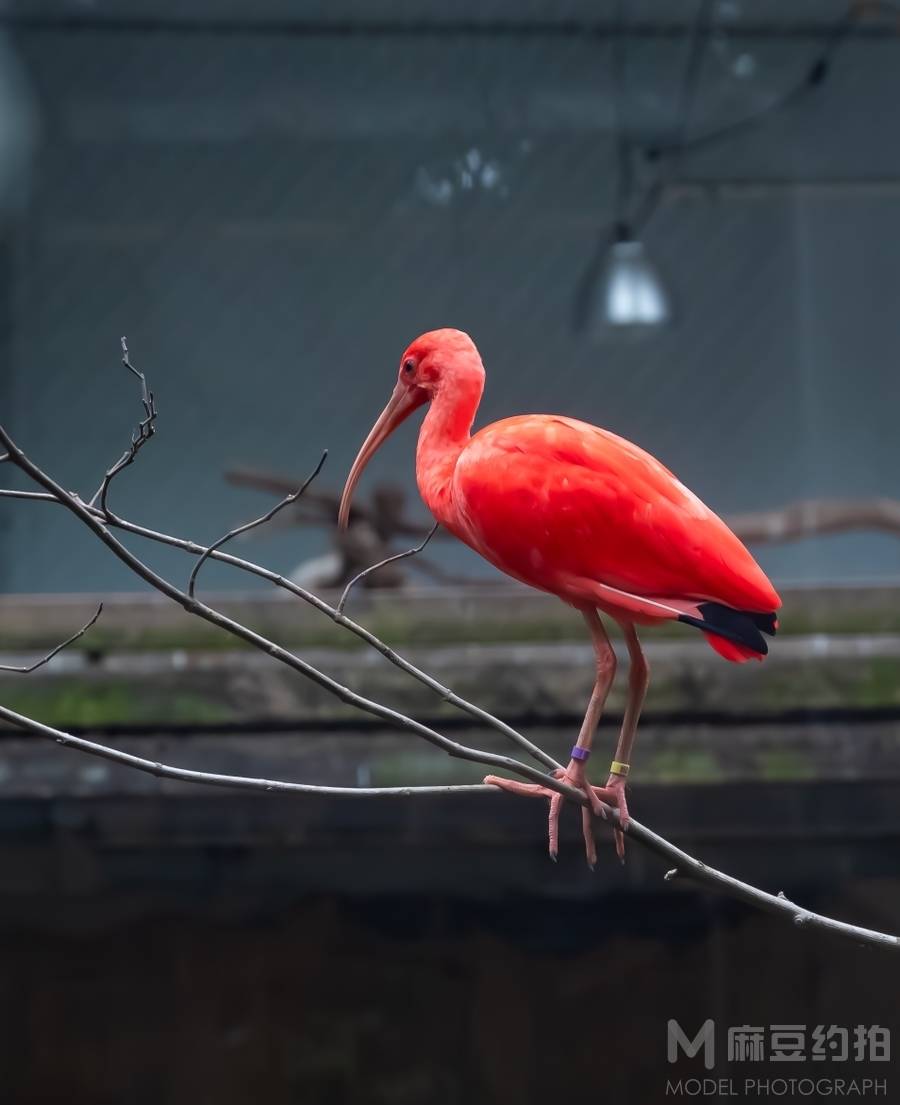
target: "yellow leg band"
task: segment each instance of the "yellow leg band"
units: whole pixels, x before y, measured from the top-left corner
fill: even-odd
[[[610,773],[624,777],[628,776],[629,770],[629,764],[614,760],[613,759],[610,769]]]

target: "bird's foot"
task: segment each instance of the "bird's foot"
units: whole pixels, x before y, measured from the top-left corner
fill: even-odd
[[[587,779],[583,762],[573,758],[566,769],[559,769],[553,773],[554,777],[583,792],[590,802],[590,808],[582,806],[582,824],[587,862],[591,869],[595,867],[597,859],[596,847],[592,830],[592,814],[606,819],[604,803],[619,809],[619,824],[625,829],[628,818],[623,778],[611,775],[606,787],[592,786]],[[548,847],[550,858],[556,862],[558,854],[559,818],[563,797],[556,791],[538,784],[530,784],[491,775],[484,777],[484,783],[496,786],[509,792],[531,797],[541,797],[549,800]],[[616,850],[621,860],[624,856],[624,840],[622,832],[616,828]]]
[[[624,864],[624,833],[627,829],[629,821],[629,815],[626,797],[626,780],[622,775],[610,774],[605,790],[611,796],[606,801],[618,810],[618,824],[614,830],[614,836],[616,851],[620,861]]]

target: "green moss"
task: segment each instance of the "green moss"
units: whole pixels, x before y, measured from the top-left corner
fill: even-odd
[[[465,784],[480,784],[489,770],[485,766],[445,756],[438,753],[432,756],[413,753],[398,753],[382,756],[371,767],[371,786],[399,786]]]
[[[8,708],[54,727],[92,727],[118,724],[177,723],[213,724],[231,719],[232,714],[226,707],[202,696],[185,692],[155,696],[141,694],[121,685],[97,683],[83,684],[67,680],[37,689],[22,688],[5,690],[2,703]]]
[[[708,750],[697,748],[693,749],[669,748],[660,751],[653,757],[642,777],[647,781],[663,783],[678,783],[715,782],[721,780],[725,774],[719,762],[713,753]]]
[[[760,778],[770,781],[797,781],[813,779],[817,774],[815,764],[806,753],[794,748],[781,747],[762,750],[758,753],[756,760]]]
[[[848,704],[864,707],[884,706],[900,704],[900,659],[888,657],[873,657],[858,663],[859,679],[848,688]]]

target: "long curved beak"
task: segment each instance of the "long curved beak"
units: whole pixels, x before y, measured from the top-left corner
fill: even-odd
[[[396,428],[415,410],[427,401],[427,395],[417,389],[412,391],[398,381],[390,399],[363,444],[353,464],[344,487],[339,508],[338,521],[341,528],[346,528],[353,493],[366,465],[377,450]]]

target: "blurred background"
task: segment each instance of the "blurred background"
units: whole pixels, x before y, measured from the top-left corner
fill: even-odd
[[[0,6],[0,415],[19,445],[66,486],[90,497],[140,417],[138,390],[119,362],[121,334],[159,399],[159,434],[114,486],[113,507],[135,521],[205,543],[268,508],[330,454],[304,502],[233,548],[333,598],[354,571],[424,536],[430,523],[414,489],[414,428],[401,430],[368,470],[349,535],[334,530],[335,499],[358,446],[389,395],[403,348],[424,329],[465,328],[480,347],[489,376],[479,422],[529,410],[564,413],[611,428],[655,453],[743,535],[784,596],[783,631],[764,666],[727,666],[689,632],[648,634],[653,679],[632,788],[634,816],[728,872],[863,925],[900,929],[900,548],[897,291],[900,286],[900,6],[839,0],[419,0],[6,0]],[[605,838],[597,873],[585,869],[576,816],[567,817],[559,865],[546,862],[543,808],[511,799],[293,800],[194,790],[141,776],[0,730],[0,1057],[7,1100],[92,1102],[532,1102],[578,1092],[641,1104],[664,1099],[671,1073],[698,1073],[699,1061],[666,1064],[666,1023],[776,1024],[898,1025],[896,963],[662,879],[663,865],[632,846],[623,869]],[[479,771],[361,717],[154,597],[61,509],[0,498],[0,645],[5,663],[26,663],[82,625],[101,596],[108,608],[91,634],[34,676],[0,676],[2,703],[66,729],[181,766],[340,785],[478,781]],[[455,541],[435,539],[422,556],[374,576],[351,599],[351,613],[436,676],[564,756],[589,696],[592,663],[579,618],[551,599],[513,587]],[[283,641],[350,686],[493,751],[503,743],[353,643],[311,609],[241,573],[208,563],[204,585],[221,608]],[[178,551],[135,545],[153,565],[183,584],[193,562]],[[826,1063],[828,1075],[896,1077],[896,1063]],[[624,700],[618,690],[597,743],[610,746]],[[715,1075],[745,1074],[720,1056]],[[3,486],[26,486],[3,467]]]

